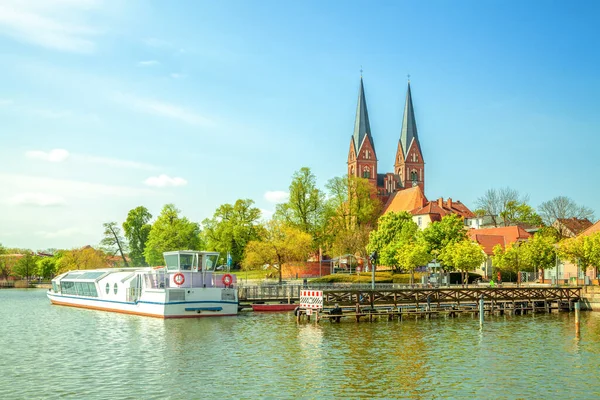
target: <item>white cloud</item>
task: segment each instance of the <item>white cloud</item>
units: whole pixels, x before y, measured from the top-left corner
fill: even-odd
[[[98,5],[97,1],[54,0],[38,1],[4,0],[0,3],[0,32],[29,43],[61,51],[81,53],[92,53],[96,48],[92,39],[101,32],[96,29],[82,22],[87,19],[87,12]]]
[[[136,96],[119,93],[113,98],[118,102],[126,105],[138,111],[159,116],[178,120],[193,125],[199,125],[210,126],[214,125],[211,120],[198,114],[177,105],[172,104],[152,99],[142,98]]]
[[[21,193],[12,197],[8,200],[9,204],[16,205],[37,206],[42,207],[61,206],[67,204],[64,198],[58,195],[49,194],[45,193]]]
[[[157,65],[160,63],[156,60],[143,60],[145,61],[140,61],[138,62],[138,66],[145,67]]]
[[[39,231],[35,232],[35,234],[42,237],[46,239],[50,239],[62,237],[71,237],[77,235],[81,233],[80,229],[76,228],[64,228],[66,229],[62,229],[50,232],[46,231]]]
[[[289,193],[282,191],[269,191],[265,192],[264,197],[268,202],[277,204],[278,203],[282,203],[288,200],[289,196]]]
[[[69,157],[69,152],[64,149],[53,149],[47,152],[35,150],[26,152],[26,157],[33,159],[38,159],[51,162],[61,162],[65,160]]]
[[[144,183],[149,186],[158,187],[179,186],[183,186],[187,185],[187,181],[185,179],[178,177],[171,177],[165,174],[162,174],[156,177],[150,177],[145,180]]]

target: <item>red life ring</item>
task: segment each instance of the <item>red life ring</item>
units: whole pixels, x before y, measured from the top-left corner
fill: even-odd
[[[224,274],[222,278],[222,283],[227,287],[229,287],[233,282],[233,278],[231,274]]]
[[[185,282],[185,278],[183,274],[182,273],[178,273],[174,275],[173,280],[175,284],[179,286],[184,284],[183,283]]]

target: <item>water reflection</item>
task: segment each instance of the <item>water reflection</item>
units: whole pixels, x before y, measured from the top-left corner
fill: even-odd
[[[592,398],[600,396],[595,384],[600,344],[600,314],[582,313],[580,340],[575,340],[574,319],[570,314],[487,317],[482,331],[478,319],[467,317],[425,320],[329,323],[297,325],[292,313],[260,314],[244,313],[237,317],[190,320],[164,320],[63,307],[50,306],[42,291],[0,291],[0,303],[11,307],[0,307],[3,345],[0,360],[2,398],[182,398],[555,398]]]

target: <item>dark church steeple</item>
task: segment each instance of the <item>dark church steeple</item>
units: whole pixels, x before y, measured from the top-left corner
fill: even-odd
[[[402,187],[405,188],[418,185],[424,192],[424,162],[418,135],[412,100],[410,82],[409,80],[406,97],[400,139],[398,145],[395,162],[394,169],[400,180]]]
[[[348,171],[349,175],[370,179],[376,186],[377,182],[377,160],[375,151],[373,138],[371,132],[364,89],[363,79],[361,74],[357,108],[356,113],[354,131],[351,140],[348,158]]]

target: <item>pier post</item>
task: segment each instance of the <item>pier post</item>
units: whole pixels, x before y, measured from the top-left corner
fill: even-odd
[[[575,326],[576,336],[579,337],[580,333],[580,302],[578,301],[576,302],[575,303]]]
[[[481,296],[479,302],[479,311],[480,323],[480,327],[483,327],[484,321],[484,301],[483,296]]]

